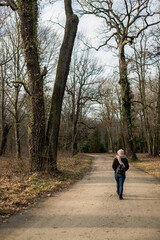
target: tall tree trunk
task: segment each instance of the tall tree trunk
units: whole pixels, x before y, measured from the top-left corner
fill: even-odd
[[[2,91],[1,92],[1,144],[0,151],[0,155],[3,155],[5,149],[4,145],[3,141],[4,143],[3,137],[4,139],[4,131],[5,121],[4,106],[4,79],[3,72],[3,68],[1,65],[1,85],[2,83],[1,87]]]
[[[77,146],[77,125],[75,121],[73,122],[72,131],[72,151],[71,149],[72,156],[76,155],[78,151]]]
[[[17,82],[15,85],[15,102],[14,106],[15,114],[14,112],[15,120],[15,131],[16,147],[16,155],[17,159],[21,159],[21,152],[20,135],[20,122],[18,106],[19,96],[20,86]],[[20,52],[18,47],[17,50],[17,55],[15,57],[16,69],[15,80],[18,81],[20,80]],[[17,24],[18,35],[18,39],[17,41],[20,46],[20,30],[18,25]]]
[[[74,95],[73,93],[74,100],[72,102],[74,101],[72,114],[73,118],[72,123],[72,156],[76,155],[78,151],[77,146],[77,137],[78,127],[78,123],[80,112],[80,102],[82,90],[82,82],[81,85],[80,84],[77,100],[75,105],[75,90],[76,90],[74,86]]]
[[[142,78],[140,81],[141,87],[142,92],[141,90],[141,98],[143,109],[142,108],[144,118],[145,132],[147,144],[148,150],[148,152],[151,156],[152,154],[152,142],[153,142],[152,140],[151,131],[148,118],[147,107],[146,99],[145,94],[145,81],[143,77]]]
[[[19,85],[18,83],[15,89],[15,107],[14,105],[15,109],[15,131],[16,147],[16,155],[17,159],[20,159],[21,157],[21,151],[20,136],[20,125],[19,118],[18,103],[19,89]]]
[[[57,160],[58,140],[60,123],[61,113],[62,104],[64,93],[65,88],[68,75],[72,52],[76,35],[78,23],[78,17],[74,14],[73,13],[71,4],[71,0],[64,0],[65,6],[66,17],[66,21],[64,37],[60,52],[57,69],[55,82],[52,97],[51,105],[50,114],[48,122],[48,126],[46,138],[47,151],[48,159],[48,171],[55,171],[57,168]]]
[[[4,154],[6,149],[7,141],[7,137],[11,128],[11,125],[10,125],[6,123],[5,124],[3,131],[2,139],[1,143],[0,156]]]
[[[29,147],[31,159],[31,171],[41,171],[45,169],[43,154],[44,145],[45,137],[45,111],[44,107],[43,84],[43,77],[41,74],[40,69],[38,47],[37,33],[38,9],[37,0],[18,0],[18,11],[21,21],[21,32],[26,60],[29,82],[30,86],[31,100],[30,112],[31,112],[29,128]]]
[[[119,44],[119,64],[120,80],[119,82],[121,87],[122,105],[122,113],[123,131],[124,139],[126,154],[130,160],[134,160],[136,158],[136,154],[134,153],[133,144],[132,124],[131,115],[131,94],[130,85],[128,81],[127,72],[127,64],[126,64],[124,48],[123,42]]]
[[[1,65],[1,77],[2,83],[1,88],[2,86],[1,97],[1,139],[0,152],[0,156],[4,154],[5,154],[6,147],[7,141],[7,137],[11,128],[11,125],[10,125],[6,123],[5,114],[5,80],[4,76],[5,68],[4,69]]]
[[[158,91],[157,101],[156,112],[156,116],[157,118],[155,128],[155,137],[154,146],[153,153],[155,156],[159,155],[160,135],[159,137],[160,133],[160,67],[158,66]]]
[[[148,152],[151,156],[152,154],[152,139],[151,130],[148,117],[147,106],[146,97],[145,80],[145,70],[146,66],[145,64],[146,60],[146,56],[141,54],[139,58],[138,58],[137,54],[136,49],[134,49],[136,61],[136,67],[139,83],[139,88],[141,100],[142,105],[142,109],[144,122],[144,128],[145,136],[147,144]],[[140,45],[141,53],[143,53],[143,47],[142,42],[143,38],[142,36]],[[146,49],[146,40],[145,43],[144,49]],[[140,64],[138,64],[138,61],[140,61]]]

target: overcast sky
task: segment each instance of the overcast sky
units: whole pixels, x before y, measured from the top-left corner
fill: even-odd
[[[44,0],[44,2],[43,6],[41,10],[41,18],[44,24],[53,26],[53,22],[59,22],[61,25],[65,26],[65,17],[64,6],[63,1],[59,1],[53,4],[49,4]],[[85,16],[81,17],[79,23],[78,28],[78,32],[82,32],[89,41],[96,47],[98,46],[98,40],[96,40],[102,23],[100,19],[92,15],[93,16]],[[113,66],[118,65],[118,58],[113,55],[111,51],[108,50],[103,48],[104,49],[100,49],[98,52],[95,50],[93,50],[93,54],[97,57],[98,57],[100,63],[104,64],[106,68],[107,75],[112,75],[113,71]],[[56,27],[58,32],[59,31],[63,34],[64,31],[62,27],[61,27],[57,24],[56,26],[54,23],[54,28]]]

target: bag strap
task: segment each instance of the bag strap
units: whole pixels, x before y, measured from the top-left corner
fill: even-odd
[[[120,156],[118,155],[116,156],[119,163],[119,164],[124,166],[125,167],[124,163],[122,161]]]

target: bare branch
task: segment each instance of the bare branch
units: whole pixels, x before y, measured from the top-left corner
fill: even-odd
[[[18,84],[22,84],[24,88],[24,89],[28,95],[29,94],[31,96],[32,96],[25,83],[21,81],[15,81],[12,83]]]
[[[48,71],[46,66],[44,66],[43,73],[42,71],[41,76],[42,78],[47,75]]]
[[[13,0],[5,0],[7,1],[3,0],[5,1],[1,0],[0,2],[0,6],[7,6],[12,7],[10,8],[14,11],[16,11],[18,8],[16,4]]]
[[[148,24],[146,18],[145,20],[146,26],[145,26],[141,29],[139,31],[137,34],[137,35],[132,36],[132,38],[138,38],[138,37],[142,32],[148,28],[148,27],[153,26],[160,23],[160,21],[155,22],[150,24]],[[129,36],[128,35],[128,37],[129,37]]]
[[[104,44],[101,45],[96,49],[97,51],[102,47],[106,46],[109,41],[115,36],[117,36],[117,33],[116,32],[114,33],[106,40]]]

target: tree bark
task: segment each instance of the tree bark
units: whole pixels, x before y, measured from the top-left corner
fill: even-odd
[[[74,84],[74,93],[72,97],[74,97],[73,101],[71,102],[74,102],[73,106],[72,115],[72,156],[76,155],[78,153],[77,144],[77,137],[78,127],[78,123],[80,112],[80,102],[82,90],[83,85],[81,81],[79,88],[76,104],[75,105],[75,92],[76,84]]]
[[[4,154],[6,149],[7,141],[7,137],[12,126],[7,124],[8,123],[6,123],[3,130],[2,140],[1,143],[0,156]]]
[[[17,159],[21,159],[21,151],[20,134],[20,120],[18,107],[19,95],[20,89],[20,85],[21,84],[17,83],[15,85],[15,102],[14,106],[15,114],[14,112],[15,120],[15,131],[16,147],[16,155]],[[15,80],[19,81],[20,79],[20,53],[18,47],[17,49],[17,56],[15,57],[15,61],[16,67],[15,65],[16,71],[15,78],[16,78]],[[18,37],[17,41],[19,44],[20,46],[20,36],[19,27],[17,26],[18,33]]]
[[[77,106],[76,112],[73,112],[72,114],[73,118],[72,123],[72,151],[71,149],[72,153],[72,156],[76,155],[78,153],[77,144],[77,133],[78,129],[76,128],[78,128],[78,124],[79,114],[80,113],[79,110],[79,106],[78,104]],[[78,103],[78,102],[77,100],[77,105]]]
[[[155,138],[153,152],[154,156],[160,155],[159,154],[159,149],[160,135],[159,137],[160,131],[160,68],[158,65],[158,92],[157,101],[156,112],[157,120],[155,128]]]
[[[1,77],[2,83],[1,88],[2,86],[1,97],[1,139],[0,152],[0,156],[4,155],[5,153],[7,142],[7,137],[12,126],[13,125],[11,125],[6,122],[5,113],[5,81],[4,72],[6,72],[6,71],[5,67],[1,66]]]
[[[39,56],[38,48],[37,31],[38,11],[37,0],[18,0],[18,12],[20,17],[21,23],[21,33],[25,55],[27,66],[31,97],[30,102],[30,111],[29,136],[29,147],[31,159],[31,171],[43,171],[45,168],[43,153],[45,137],[45,111],[44,107],[43,84],[43,78],[40,71]]]
[[[64,3],[65,3],[66,21],[64,37],[60,52],[57,69],[55,82],[52,96],[50,113],[48,123],[48,125],[46,137],[46,145],[47,149],[46,152],[48,160],[48,171],[51,172],[57,170],[57,160],[58,140],[60,123],[62,104],[64,93],[65,88],[70,66],[71,57],[77,30],[78,22],[79,21],[77,16],[73,13],[71,4],[71,0],[65,0]]]
[[[5,122],[4,105],[4,100],[5,102],[4,95],[4,91],[5,93],[4,88],[4,79],[3,72],[3,68],[1,65],[1,80],[2,84],[1,88],[2,86],[1,97],[1,144],[0,151],[0,155],[3,155],[5,150],[4,143],[4,138],[3,140],[4,136],[4,132]]]
[[[15,114],[15,131],[16,147],[16,155],[17,159],[21,159],[21,151],[20,136],[20,124],[19,117],[18,104],[19,88],[19,84],[17,84],[17,87],[15,89],[15,103],[14,107],[15,111],[14,116]]]
[[[142,90],[141,93],[141,99],[143,107],[142,111],[143,111],[144,120],[145,126],[145,132],[147,144],[148,150],[148,152],[151,156],[152,154],[152,150],[153,152],[152,147],[153,142],[152,140],[151,131],[148,118],[147,107],[146,99],[145,94],[145,81],[143,77],[142,78],[140,81],[141,89]]]
[[[132,128],[131,109],[131,93],[130,86],[127,75],[127,64],[126,64],[124,48],[123,41],[119,44],[119,64],[120,80],[119,82],[121,87],[122,105],[122,116],[123,128],[123,132],[125,147],[127,157],[131,160],[133,160],[137,157],[136,156],[133,149],[133,139]]]
[[[135,47],[134,48],[135,55],[136,61],[136,68],[138,77],[139,85],[140,96],[142,105],[142,109],[144,122],[144,128],[145,136],[147,144],[148,152],[151,156],[152,155],[153,149],[153,141],[151,132],[151,128],[149,122],[147,107],[146,96],[145,78],[146,66],[145,64],[146,60],[146,55],[142,53],[145,51],[146,51],[146,38],[145,41],[144,50],[143,47],[142,41],[144,37],[144,35],[143,34],[141,39],[140,46],[140,53],[141,53],[138,58],[137,53]],[[138,61],[140,61],[140,64],[138,64]]]

